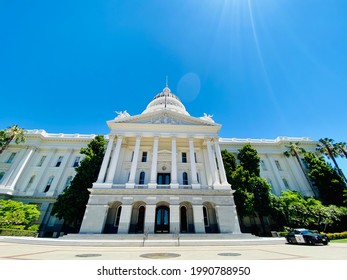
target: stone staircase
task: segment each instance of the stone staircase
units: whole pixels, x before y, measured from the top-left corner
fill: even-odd
[[[255,236],[250,234],[147,234],[72,234],[68,234],[56,239],[61,244],[92,246],[108,246],[131,247],[142,247],[165,246],[210,246],[243,245],[266,244],[283,243],[285,242],[283,238],[274,238],[268,237],[264,238]]]
[[[58,246],[83,246],[106,247],[152,247],[189,246],[230,246],[251,245],[249,246],[260,244],[284,244],[286,240],[282,237],[259,237],[249,234],[166,234],[150,234],[146,235],[142,234],[69,234],[56,238],[45,238],[23,237],[18,237],[4,236],[0,237],[0,241],[12,243],[31,244]]]

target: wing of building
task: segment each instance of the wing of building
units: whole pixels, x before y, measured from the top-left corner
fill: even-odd
[[[300,165],[294,157],[285,157],[286,146],[291,142],[299,142],[307,151],[314,151],[317,143],[308,138],[297,138],[279,137],[273,140],[222,138],[218,136],[221,125],[214,122],[211,116],[191,117],[178,97],[166,87],[156,95],[141,114],[131,116],[126,112],[119,112],[116,118],[107,122],[110,132],[107,136],[108,144],[98,178],[90,190],[90,197],[79,233],[217,233],[240,234],[240,228],[232,188],[227,181],[220,151],[224,149],[237,154],[244,144],[249,143],[257,150],[261,160],[261,175],[271,184],[273,193],[278,195],[284,190],[289,189],[296,190],[307,196],[313,196],[314,193]],[[9,198],[39,205],[40,210],[41,236],[58,236],[63,222],[50,215],[53,204],[58,196],[70,183],[75,173],[75,168],[84,157],[79,153],[96,135],[80,135],[50,134],[40,130],[27,131],[25,144],[12,144],[0,157],[0,198]]]

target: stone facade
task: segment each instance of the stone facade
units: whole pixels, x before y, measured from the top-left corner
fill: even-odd
[[[250,143],[258,152],[261,159],[261,175],[271,184],[273,193],[278,195],[285,189],[297,190],[306,196],[313,196],[315,192],[311,188],[295,157],[286,158],[283,153],[290,142],[299,142],[307,151],[314,151],[317,143],[308,138],[296,138],[280,137],[274,140],[222,138],[218,136],[221,125],[216,124],[208,114],[198,118],[190,116],[177,96],[166,86],[161,93],[157,94],[141,114],[132,116],[126,112],[119,112],[116,118],[107,122],[110,132],[107,136],[108,144],[98,178],[90,190],[90,197],[79,233],[220,233],[237,234],[241,232],[233,197],[233,190],[227,181],[220,151],[226,149],[235,154],[246,143]],[[75,174],[74,167],[84,158],[78,151],[87,145],[96,135],[79,135],[49,134],[41,130],[27,131],[25,144],[12,144],[0,157],[0,198],[10,198],[28,203],[38,203],[42,214],[40,218],[42,235],[58,235],[62,222],[49,215],[57,197],[70,182]]]

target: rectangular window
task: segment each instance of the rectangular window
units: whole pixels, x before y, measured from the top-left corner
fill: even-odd
[[[47,184],[44,191],[45,193],[48,192],[48,191],[50,188],[54,178],[54,176],[51,176],[48,180]]]
[[[262,159],[260,162],[261,166],[261,167],[265,172],[267,169],[267,168],[265,163]]]
[[[40,167],[41,167],[46,158],[46,156],[42,156],[37,166]]]
[[[147,162],[147,152],[143,152],[142,155],[142,162]]]
[[[301,159],[302,165],[303,165],[305,169],[309,169],[309,167],[305,159]]]
[[[186,152],[182,152],[182,163],[187,163],[187,153]]]
[[[282,171],[282,168],[278,160],[275,160],[275,164],[276,164],[278,170],[281,171]]]
[[[59,167],[60,166],[63,159],[63,156],[59,156],[58,160],[56,164],[56,167]]]
[[[69,187],[71,184],[71,182],[73,178],[73,176],[69,176],[67,179],[65,184],[65,188]]]
[[[79,166],[80,158],[81,157],[76,157],[74,162],[73,167],[78,167]]]
[[[12,163],[14,158],[16,154],[17,153],[11,153],[11,154],[6,163]]]
[[[284,178],[282,179],[285,186],[285,187],[289,188],[289,186],[288,181]]]

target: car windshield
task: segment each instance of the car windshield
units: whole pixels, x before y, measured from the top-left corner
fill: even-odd
[[[308,230],[304,230],[299,232],[301,232],[301,234],[316,234],[313,232]]]

